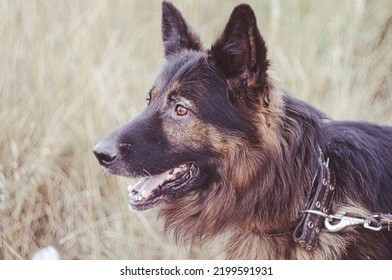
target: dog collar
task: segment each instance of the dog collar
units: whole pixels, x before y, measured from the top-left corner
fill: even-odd
[[[324,155],[320,148],[318,148],[320,153],[319,158],[319,168],[312,182],[312,189],[305,209],[304,214],[299,223],[296,227],[293,234],[293,240],[300,246],[309,251],[313,250],[317,247],[319,240],[319,235],[326,218],[330,213],[335,192],[336,182],[336,176],[329,166],[329,157],[324,161]],[[319,213],[323,213],[325,215],[320,215]]]

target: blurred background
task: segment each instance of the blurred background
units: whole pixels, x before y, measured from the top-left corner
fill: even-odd
[[[145,97],[164,61],[161,39],[161,1],[78,1],[27,1],[1,0],[0,6],[0,259],[30,259],[36,251],[49,245],[57,249],[63,259],[177,259],[210,258],[214,256],[210,248],[190,248],[174,245],[169,236],[165,236],[155,210],[139,213],[129,212],[127,185],[135,181],[105,174],[92,154],[92,147],[111,130],[135,117],[146,106]],[[392,125],[392,1],[337,0],[247,1],[200,1],[172,1],[200,34],[207,48],[220,35],[234,6],[242,2],[247,2],[254,8],[261,33],[267,43],[272,64],[270,73],[282,87],[325,112],[332,118],[367,121]]]

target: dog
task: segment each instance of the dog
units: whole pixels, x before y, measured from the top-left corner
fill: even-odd
[[[162,2],[162,34],[166,63],[149,93],[145,111],[132,121],[116,129],[94,147],[93,151],[101,165],[110,173],[121,176],[142,178],[130,188],[129,208],[137,211],[158,208],[166,231],[171,232],[176,242],[198,245],[221,237],[220,251],[228,259],[392,259],[392,234],[388,229],[392,207],[392,128],[361,122],[333,121],[318,110],[278,88],[268,74],[269,63],[266,45],[258,29],[255,15],[251,7],[245,4],[235,7],[221,35],[208,50],[204,49],[197,34],[170,2]]]

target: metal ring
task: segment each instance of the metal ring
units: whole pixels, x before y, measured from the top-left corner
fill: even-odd
[[[317,206],[315,207],[319,209],[321,207],[321,203],[318,201],[317,201],[315,206]]]
[[[312,251],[314,248],[310,245],[308,245],[308,247],[307,245],[305,249],[308,251]]]
[[[314,226],[313,222],[311,221],[309,221],[307,225],[309,229],[310,228],[313,228]]]
[[[335,188],[332,184],[329,186],[329,188],[332,192]]]
[[[327,185],[327,179],[324,178],[322,182],[323,185]]]

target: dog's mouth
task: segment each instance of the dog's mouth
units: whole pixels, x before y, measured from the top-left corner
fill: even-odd
[[[199,174],[199,168],[193,163],[186,163],[154,176],[143,177],[133,186],[128,186],[129,196],[129,205],[131,209],[139,211],[150,209],[164,202],[169,202],[181,197],[193,188],[193,183]]]

